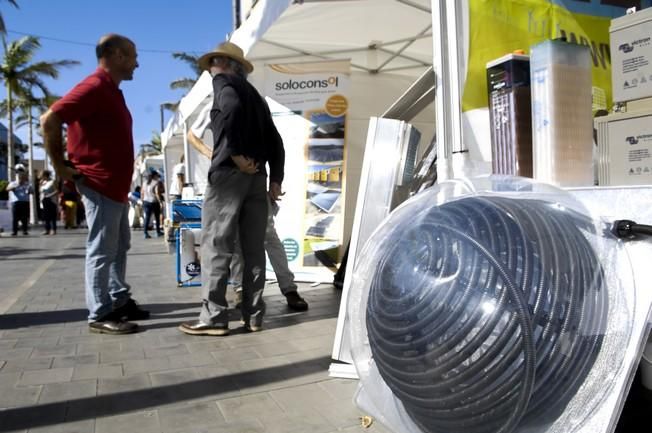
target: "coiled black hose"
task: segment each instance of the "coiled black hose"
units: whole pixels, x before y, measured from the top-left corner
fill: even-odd
[[[518,427],[548,425],[560,415],[587,375],[599,351],[606,325],[608,302],[603,270],[593,249],[580,229],[593,230],[588,222],[577,214],[545,201],[496,197],[472,197],[455,200],[433,208],[404,227],[393,227],[378,249],[379,259],[371,283],[366,311],[366,323],[372,356],[383,379],[417,425],[425,432],[465,433],[514,432]]]

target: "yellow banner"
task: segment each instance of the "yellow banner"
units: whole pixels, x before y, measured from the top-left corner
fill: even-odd
[[[469,0],[470,22],[468,67],[462,103],[464,111],[488,106],[486,75],[486,63],[517,50],[523,50],[527,55],[531,46],[547,39],[566,37],[567,41],[590,46],[593,64],[594,107],[609,107],[612,101],[611,90],[611,62],[609,48],[609,27],[611,18],[572,12],[547,0]]]

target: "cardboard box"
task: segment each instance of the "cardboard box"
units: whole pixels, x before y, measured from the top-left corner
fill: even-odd
[[[614,102],[623,102],[652,96],[652,8],[648,8],[641,11],[618,18],[612,20],[610,28],[610,40],[612,63],[612,76],[613,98]]]
[[[652,111],[636,112],[622,113],[596,118],[595,123],[598,134],[598,180],[600,186],[637,185],[647,185],[652,184]]]

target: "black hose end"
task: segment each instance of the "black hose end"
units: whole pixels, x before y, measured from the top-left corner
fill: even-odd
[[[613,224],[611,229],[611,233],[615,236],[622,239],[632,239],[636,238],[636,234],[633,229],[636,224],[636,222],[629,220],[616,220]]]

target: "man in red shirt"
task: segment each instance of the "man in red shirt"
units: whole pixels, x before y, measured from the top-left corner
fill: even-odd
[[[137,325],[124,320],[136,320],[149,318],[149,312],[140,309],[130,295],[130,287],[125,281],[127,252],[130,242],[130,233],[128,221],[128,201],[134,157],[132,131],[132,119],[119,86],[122,80],[131,80],[138,65],[135,44],[125,36],[109,34],[102,37],[95,48],[99,67],[50,108],[40,119],[44,134],[44,144],[59,178],[75,181],[84,202],[89,231],[87,240],[85,285],[90,331],[111,334],[125,334],[137,331]],[[62,124],[67,123],[67,161],[64,157],[62,141]]]

